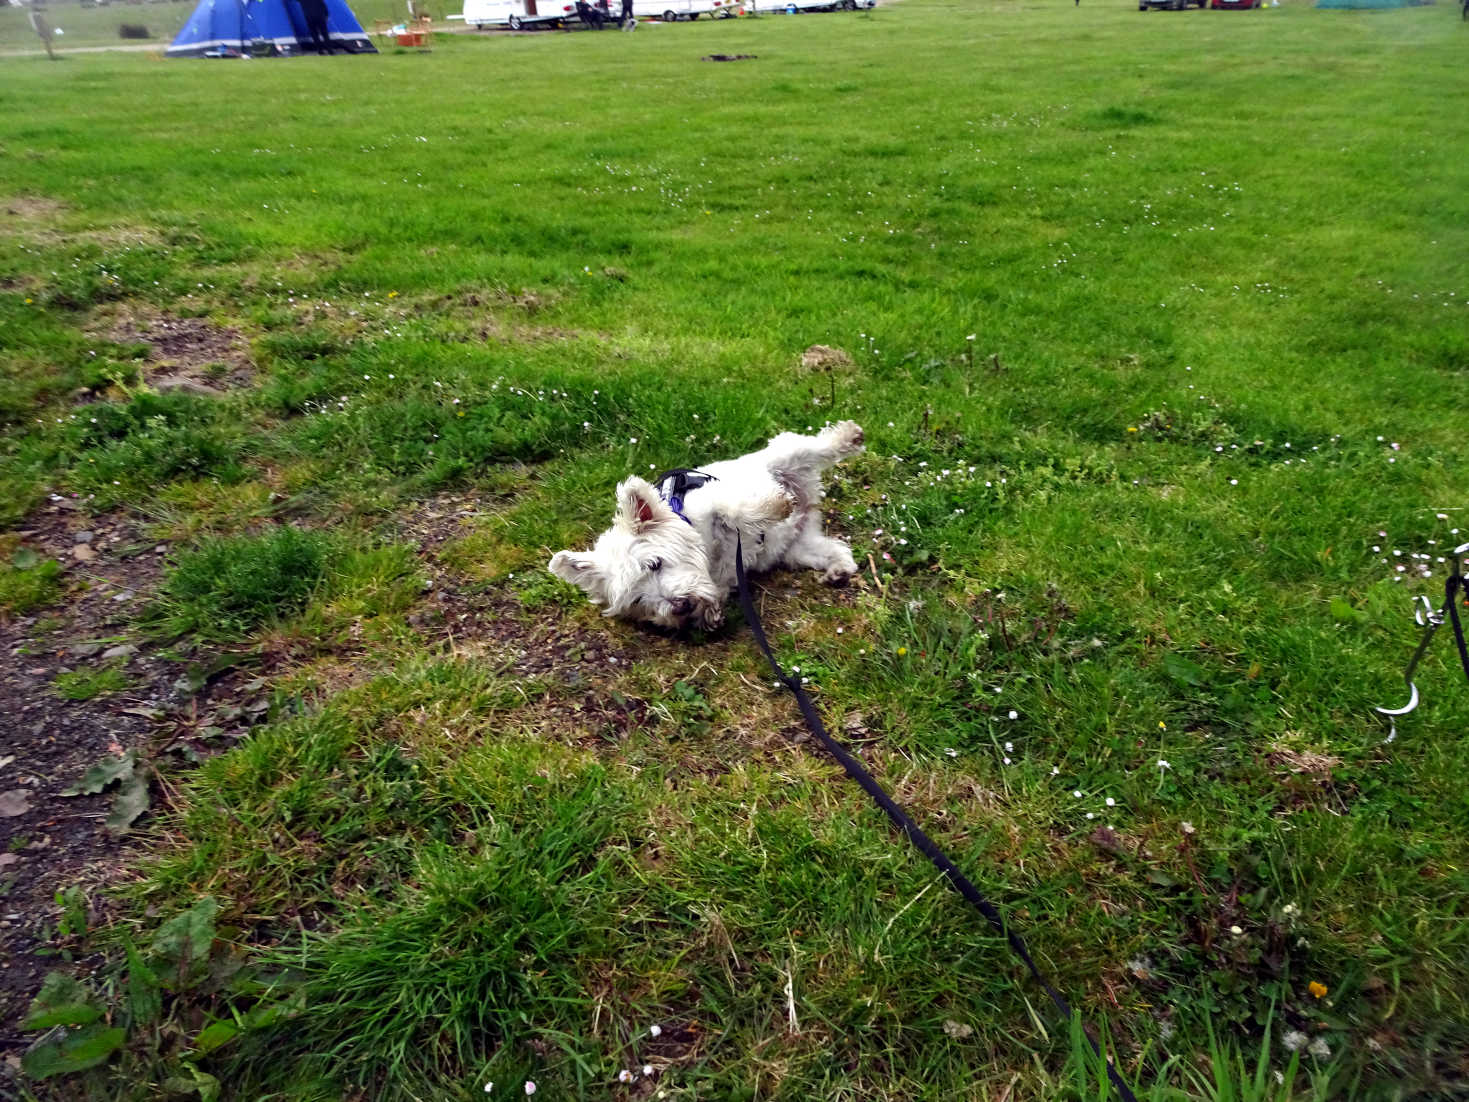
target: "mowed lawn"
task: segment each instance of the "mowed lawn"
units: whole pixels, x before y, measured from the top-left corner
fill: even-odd
[[[618,478],[737,455],[779,431],[856,418],[869,450],[830,474],[828,526],[852,543],[863,577],[839,592],[794,573],[759,580],[766,630],[837,730],[1008,918],[1142,1093],[1152,1098],[1453,1098],[1469,1080],[1469,690],[1445,628],[1416,674],[1424,704],[1390,733],[1371,706],[1402,704],[1415,594],[1441,601],[1449,550],[1469,536],[1469,123],[1462,77],[1469,32],[1449,5],[1367,15],[1311,9],[1139,14],[1130,3],[904,1],[872,12],[640,27],[637,32],[439,37],[431,51],[277,62],[165,62],[143,53],[8,58],[0,68],[0,599],[14,656],[65,652],[83,636],[139,646],[137,658],[76,660],[48,691],[74,713],[146,725],[127,745],[152,797],[115,869],[18,920],[51,932],[60,972],[29,1017],[25,1089],[41,1097],[397,1098],[578,1098],[943,1100],[1101,1097],[1097,1068],[1008,950],[808,738],[737,615],[714,635],[675,639],[604,619],[544,564],[606,526]],[[74,617],[97,582],[66,548],[80,527],[124,530],[159,563],[101,626]],[[35,861],[36,821],[14,817],[10,851]],[[264,703],[241,716],[218,686],[246,682]]]

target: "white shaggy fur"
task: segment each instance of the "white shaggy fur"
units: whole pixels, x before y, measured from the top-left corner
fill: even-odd
[[[830,426],[814,437],[782,432],[758,452],[697,468],[713,479],[687,493],[682,504],[687,523],[676,514],[649,483],[634,475],[618,485],[615,521],[588,552],[558,551],[549,562],[550,571],[579,587],[610,616],[643,621],[669,628],[714,627],[722,621],[724,601],[736,582],[734,557],[736,530],[741,534],[745,569],[754,572],[782,566],[820,570],[827,582],[844,583],[857,569],[848,545],[824,534],[819,505],[822,499],[821,471],[863,450],[863,431],[854,421]]]

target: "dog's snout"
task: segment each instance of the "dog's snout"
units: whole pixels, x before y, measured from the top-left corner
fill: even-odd
[[[692,599],[686,596],[682,596],[671,599],[670,603],[670,608],[673,614],[682,617],[686,616],[693,610],[695,603]]]

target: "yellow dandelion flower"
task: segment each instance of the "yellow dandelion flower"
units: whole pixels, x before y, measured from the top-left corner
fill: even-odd
[[[1315,998],[1319,999],[1325,996],[1328,992],[1328,987],[1316,981],[1311,981],[1308,985],[1308,991]]]
[[[907,648],[904,646],[900,646],[896,652],[899,657],[906,656],[907,652]]]

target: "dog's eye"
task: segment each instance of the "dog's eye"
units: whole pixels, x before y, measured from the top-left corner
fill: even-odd
[[[647,563],[647,569],[652,572],[658,572],[664,564],[660,558],[654,558]]]

